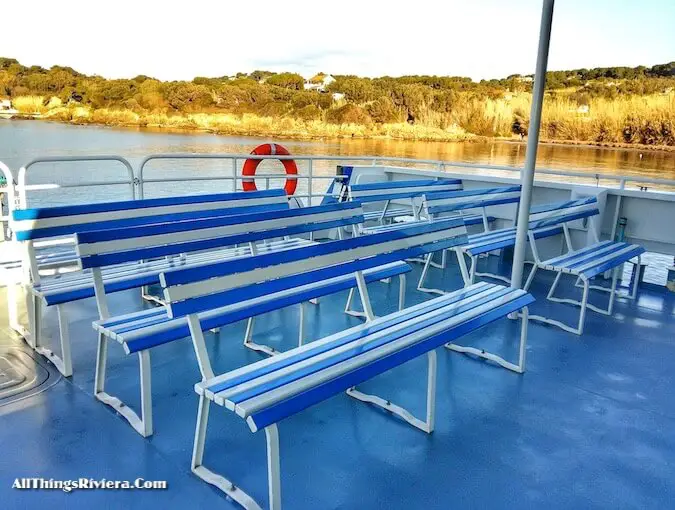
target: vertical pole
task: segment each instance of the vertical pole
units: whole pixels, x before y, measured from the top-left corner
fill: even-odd
[[[518,215],[518,222],[512,270],[511,287],[518,288],[522,287],[522,281],[527,241],[528,222],[538,145],[545,85],[545,80],[549,49],[554,4],[554,0],[543,0],[538,52],[534,84],[525,164],[521,174],[522,193]]]

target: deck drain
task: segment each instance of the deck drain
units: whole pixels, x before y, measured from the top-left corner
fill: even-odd
[[[34,358],[28,353],[18,348],[0,347],[0,406],[4,405],[37,393],[57,382],[60,376],[56,370]]]

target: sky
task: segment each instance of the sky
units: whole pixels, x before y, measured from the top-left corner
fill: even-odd
[[[1,10],[0,56],[16,58],[24,65],[66,65],[86,74],[97,74],[110,78],[129,78],[142,74],[165,80],[190,80],[196,76],[214,77],[256,70],[293,71],[308,77],[318,72],[371,76],[418,74],[468,76],[476,80],[534,73],[542,1],[538,0],[369,0],[309,1],[304,0],[268,1],[198,0],[182,1],[128,0],[73,2],[24,0],[4,3]],[[653,65],[675,60],[675,0],[558,0],[555,8],[548,70],[617,66]]]

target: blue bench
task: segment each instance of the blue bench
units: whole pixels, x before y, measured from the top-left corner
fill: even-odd
[[[159,282],[159,274],[174,267],[189,267],[223,261],[233,265],[254,255],[281,257],[300,247],[318,244],[307,240],[291,237],[358,224],[363,221],[362,210],[357,203],[345,203],[320,206],[147,226],[136,228],[85,233],[76,235],[81,269],[92,271],[92,279],[82,291],[88,296],[95,295],[101,319],[92,324],[98,334],[98,350],[94,392],[97,399],[118,411],[143,436],[152,435],[150,348],[189,336],[188,326],[184,319],[172,320],[164,307],[111,317],[106,294]],[[279,354],[274,348],[252,342],[253,318],[257,315],[296,304],[300,305],[299,344],[304,340],[303,302],[355,287],[357,282],[352,275],[315,281],[307,285],[278,294],[271,294],[245,304],[216,309],[202,316],[203,322],[211,329],[245,319],[249,319],[243,346],[271,355]],[[139,355],[141,387],[141,417],[119,399],[105,392],[105,381],[108,340],[119,342],[128,354],[135,353]],[[371,268],[364,274],[368,283],[399,276],[399,307],[403,309],[405,293],[405,275],[411,268],[403,262],[395,261],[379,267]],[[101,273],[104,268],[149,259],[153,261],[138,264],[133,272],[118,274],[114,280],[105,281]],[[172,255],[197,252],[200,256],[178,261],[159,259]],[[226,246],[245,246],[223,251]]]
[[[28,331],[20,327],[19,331],[36,351],[48,357],[65,377],[72,374],[69,349],[68,324],[64,304],[75,300],[93,296],[93,282],[91,272],[77,273],[77,255],[73,247],[56,257],[41,259],[35,248],[35,243],[58,242],[74,243],[74,234],[109,229],[121,229],[161,223],[201,219],[219,216],[228,216],[261,211],[288,210],[289,206],[284,190],[270,190],[260,192],[201,195],[104,203],[17,210],[13,212],[13,227],[17,241],[25,245],[25,266],[29,268],[30,280],[21,282],[25,288],[29,323]],[[41,344],[40,336],[42,308],[43,304],[57,307],[61,352],[60,358],[50,347]],[[121,265],[104,274],[104,279],[112,285],[120,274],[137,271],[137,261],[128,265]],[[58,267],[55,275],[45,275],[45,268],[53,271]],[[16,302],[8,305],[16,308]]]
[[[467,285],[475,283],[476,276],[494,278],[510,284],[510,278],[497,274],[486,272],[478,272],[478,259],[494,251],[515,246],[517,226],[505,228],[469,235],[468,243],[455,248],[461,267],[465,267],[465,257],[469,258],[471,263],[469,271],[463,270],[462,274]],[[508,188],[495,188],[496,193],[493,197],[487,196],[480,198],[486,205],[494,205],[510,203],[519,203],[519,186]],[[562,233],[563,229],[558,225],[542,225],[532,229],[532,235],[534,239],[539,239],[554,236]],[[465,206],[472,205],[468,202]],[[432,293],[435,289],[429,289]],[[503,197],[498,196],[503,193]]]
[[[605,315],[612,315],[615,298],[618,293],[617,286],[619,271],[623,264],[633,259],[637,259],[637,267],[640,268],[640,259],[645,250],[642,246],[608,240],[601,242],[593,221],[589,221],[589,229],[595,242],[576,251],[572,244],[569,223],[599,215],[597,197],[593,196],[579,199],[533,207],[530,213],[528,234],[534,257],[535,263],[526,282],[525,289],[529,288],[538,269],[548,270],[557,273],[554,281],[547,295],[547,299],[557,302],[572,304],[580,307],[579,319],[576,327],[571,327],[559,321],[539,315],[531,315],[532,319],[559,327],[564,330],[580,335],[583,333],[586,312],[587,308]],[[562,227],[568,253],[545,260],[541,260],[535,244],[536,232],[543,228],[550,228],[553,226]],[[577,282],[582,281],[583,292],[582,301],[553,297],[563,273],[577,277]],[[608,307],[604,309],[588,303],[589,291],[592,289],[610,293]],[[612,282],[609,288],[598,285],[591,285],[591,280],[608,271],[612,271]],[[636,280],[630,298],[635,300],[638,284]]]
[[[348,199],[367,205],[384,203],[383,207],[364,211],[364,218],[368,221],[377,221],[382,224],[387,219],[401,216],[412,215],[417,219],[419,215],[420,205],[416,203],[416,199],[420,199],[424,193],[458,190],[462,190],[462,181],[458,179],[424,179],[376,182],[360,184],[356,183],[348,185]],[[404,200],[410,202],[410,207],[392,206],[394,200]]]
[[[270,509],[281,509],[279,449],[277,424],[283,419],[341,393],[383,408],[429,434],[434,428],[436,369],[435,350],[470,332],[519,310],[524,310],[519,359],[517,365],[475,349],[471,352],[519,372],[524,370],[525,340],[527,329],[527,307],[534,299],[524,291],[482,282],[470,287],[367,322],[356,327],[216,377],[207,354],[203,330],[218,323],[205,325],[200,315],[220,307],[244,305],[246,301],[304,286],[311,282],[350,275],[356,278],[364,309],[371,309],[363,270],[449,248],[466,241],[466,227],[460,217],[454,221],[413,226],[400,230],[333,241],[286,252],[280,257],[261,255],[233,263],[216,263],[194,268],[168,271],[160,277],[170,317],[187,319],[203,380],[194,387],[200,398],[192,462],[192,472],[207,482],[216,486],[246,508],[260,508],[243,490],[205,466],[203,457],[209,410],[211,402],[226,408],[244,420],[252,432],[264,429],[266,434]],[[421,420],[402,408],[377,396],[360,392],[355,386],[419,356],[427,356],[428,376],[426,420]]]
[[[427,193],[422,196],[422,206],[423,216],[416,220],[386,225],[381,225],[362,228],[359,232],[366,234],[389,231],[407,227],[414,223],[443,221],[461,216],[467,226],[482,225],[485,232],[489,232],[489,226],[496,218],[487,214],[487,207],[506,204],[519,203],[520,197],[520,186],[506,187]],[[430,266],[445,269],[447,250],[443,250],[441,264],[433,262],[433,254],[429,254],[424,260],[415,260],[425,264],[419,279],[417,289],[423,292],[441,294],[445,292],[438,289],[427,288],[424,283]],[[464,258],[458,254],[457,258],[464,282],[469,282],[469,273]],[[479,214],[468,212],[478,210]]]

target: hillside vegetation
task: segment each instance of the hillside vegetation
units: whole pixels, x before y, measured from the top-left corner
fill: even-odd
[[[523,137],[527,135],[532,85],[532,77],[515,75],[499,80],[474,81],[461,77],[415,76],[368,78],[337,76],[321,90],[305,90],[305,80],[297,74],[259,71],[215,78],[198,77],[191,81],[163,82],[147,76],[111,80],[98,76],[87,76],[68,67],[57,66],[47,69],[37,66],[25,67],[14,59],[0,57],[0,98],[9,97],[17,110],[27,114],[40,113],[41,117],[65,122],[207,130],[218,133],[300,137],[387,137],[411,139],[458,140],[476,137]],[[549,72],[542,127],[542,138],[546,140],[615,144],[638,144],[654,146],[675,146],[675,62],[651,67],[618,67]],[[319,84],[324,76],[319,74],[312,82]]]

